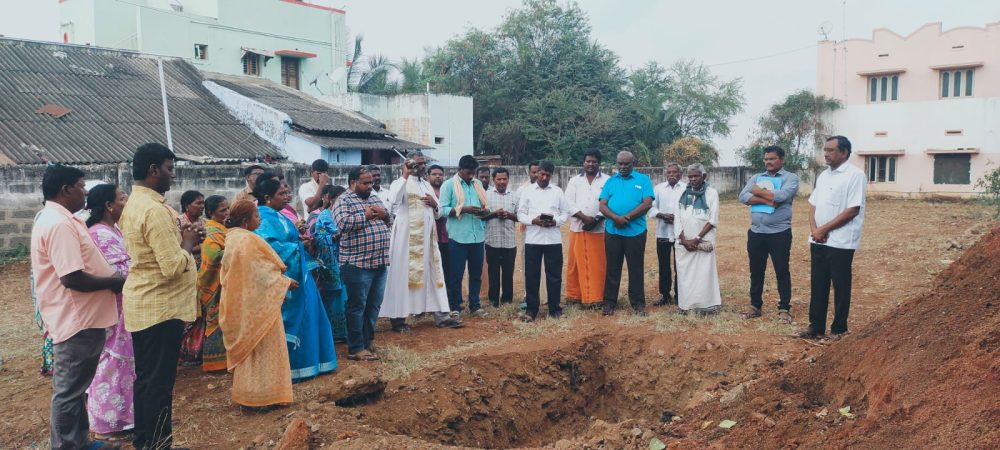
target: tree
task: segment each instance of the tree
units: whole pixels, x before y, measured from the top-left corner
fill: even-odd
[[[780,103],[771,106],[766,114],[759,119],[750,143],[737,151],[743,161],[756,170],[763,170],[763,149],[771,145],[778,145],[786,151],[785,166],[793,171],[816,167],[815,155],[829,133],[829,128],[824,118],[827,114],[840,108],[840,101],[822,96],[817,96],[808,90],[800,90],[788,96]]]
[[[687,166],[694,163],[701,163],[707,167],[713,166],[717,163],[719,156],[718,152],[714,147],[698,138],[693,136],[688,136],[676,140],[668,145],[664,145],[662,151],[664,163],[675,162],[683,166]]]
[[[387,57],[378,54],[366,57],[362,53],[363,35],[356,35],[354,48],[347,71],[347,87],[349,92],[365,93],[383,95],[388,95],[396,93],[396,84],[389,80],[390,71],[394,67]],[[362,64],[363,58],[365,62]]]
[[[744,109],[745,102],[742,92],[742,80],[738,78],[723,82],[705,66],[692,60],[680,60],[670,67],[668,80],[671,87],[667,100],[669,111],[674,115],[681,136],[694,136],[709,142],[713,136],[727,136],[730,132],[729,120]]]
[[[997,207],[996,217],[1000,218],[1000,167],[997,167],[983,175],[976,183],[976,187],[983,190],[982,193],[991,203]]]
[[[657,163],[660,157],[651,152],[681,137],[680,128],[675,115],[667,109],[672,90],[666,69],[653,61],[629,74],[628,93],[630,97],[627,115],[631,125],[631,136],[634,142],[632,151],[645,162]]]

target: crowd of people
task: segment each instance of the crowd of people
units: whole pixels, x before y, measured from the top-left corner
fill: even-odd
[[[377,166],[352,167],[345,186],[331,185],[328,162],[319,159],[310,167],[310,181],[298,187],[299,210],[283,175],[256,165],[245,168],[246,187],[231,198],[190,191],[183,193],[178,212],[163,197],[173,183],[175,155],[161,144],[144,144],[133,155],[131,195],[116,185],[87,183],[83,170],[50,164],[43,179],[44,208],[36,216],[31,240],[32,282],[37,314],[44,333],[43,370],[52,374],[51,448],[117,448],[108,438],[130,432],[135,449],[172,448],[172,395],[179,365],[200,365],[205,372],[233,372],[232,401],[245,407],[266,408],[293,402],[292,384],[336,370],[335,341],[345,341],[350,361],[379,361],[381,352],[375,344],[377,319],[388,317],[391,331],[409,332],[408,317],[430,315],[438,328],[462,328],[465,318],[490,314],[480,301],[481,289],[492,307],[513,303],[519,231],[523,236],[524,299],[518,319],[530,323],[542,315],[540,285],[545,276],[547,317],[558,320],[566,303],[592,306],[608,316],[616,313],[623,268],[628,267],[627,302],[635,315],[646,315],[645,254],[648,221],[654,221],[660,297],[653,305],[676,305],[682,313],[715,314],[721,307],[716,245],[720,194],[707,183],[705,166],[667,164],[664,182],[654,187],[649,176],[634,169],[635,158],[628,150],[616,154],[614,175],[601,172],[602,153],[586,151],[582,170],[567,181],[565,192],[553,182],[555,164],[539,160],[528,165],[529,181],[512,190],[509,168],[481,168],[473,157],[464,155],[452,177],[417,151],[403,160],[401,176],[384,189]],[[830,285],[835,289],[832,335],[845,334],[850,301],[852,257],[860,239],[866,182],[863,172],[846,162],[852,149],[848,139],[835,135],[823,146],[827,165],[809,198],[812,293],[804,339],[825,335]],[[738,199],[751,209],[747,245],[751,279],[746,319],[762,317],[764,276],[769,257],[777,275],[779,298],[777,320],[792,323],[790,270],[792,204],[798,189],[798,176],[783,169],[784,150],[768,146],[764,158],[766,172],[752,176]],[[564,262],[562,226],[569,221],[568,254]]]

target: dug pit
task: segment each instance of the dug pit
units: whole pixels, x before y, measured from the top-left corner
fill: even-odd
[[[751,377],[747,356],[741,348],[699,341],[697,337],[657,335],[597,334],[556,343],[536,342],[520,348],[499,348],[494,351],[467,357],[442,368],[420,373],[392,384],[381,401],[360,408],[366,422],[390,432],[440,444],[493,448],[545,445],[580,436],[598,419],[612,423],[634,420],[657,425],[690,406],[720,396]]]

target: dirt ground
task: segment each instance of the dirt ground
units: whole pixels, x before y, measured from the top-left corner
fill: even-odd
[[[768,270],[764,318],[746,322],[737,315],[746,306],[749,283],[745,247],[748,222],[746,208],[729,199],[723,201],[717,246],[724,310],[719,316],[704,318],[681,315],[672,307],[651,308],[649,317],[637,317],[622,310],[610,319],[588,309],[570,308],[562,319],[523,324],[515,321],[515,307],[487,308],[490,317],[468,319],[465,329],[438,330],[429,319],[415,319],[412,333],[394,334],[382,323],[376,340],[384,361],[358,364],[341,357],[339,372],[295,385],[295,405],[266,412],[246,411],[229,403],[231,380],[229,375],[204,374],[197,368],[180,367],[175,395],[175,445],[196,448],[275,448],[292,419],[301,418],[308,423],[312,448],[434,448],[441,446],[500,448],[527,447],[584,448],[653,448],[652,440],[686,448],[751,446],[752,440],[727,440],[727,436],[758,436],[769,426],[790,433],[813,433],[815,429],[771,421],[801,421],[773,412],[782,405],[760,406],[753,426],[742,420],[731,430],[717,427],[718,416],[750,402],[741,394],[755,384],[779,385],[789,371],[808,369],[838,347],[799,340],[793,334],[804,325],[808,301],[809,260],[805,200],[796,201],[792,261],[794,326],[775,322],[777,298],[772,272]],[[977,204],[869,199],[862,245],[854,260],[854,283],[850,327],[857,332],[900,314],[910,298],[927,297],[937,276],[994,226],[988,207]],[[0,448],[47,448],[50,381],[38,375],[40,335],[33,321],[27,262],[0,266],[0,358]],[[360,364],[375,371],[389,383],[381,398],[366,405],[340,408],[323,395],[342,383],[344,369]],[[659,297],[654,239],[647,243],[645,282],[648,303]],[[849,445],[789,437],[769,445],[812,448]],[[840,415],[832,395],[826,395],[829,405],[810,405],[816,409],[827,408],[831,418]],[[879,360],[868,357],[864,361],[877,373]],[[891,441],[868,441],[862,446],[883,447]],[[909,326],[929,329],[933,324],[918,321]],[[859,418],[871,412],[854,403]],[[514,276],[520,294],[524,276]],[[338,355],[346,355],[346,348],[338,343]],[[995,337],[984,345],[996,348]],[[787,384],[800,379],[789,374]],[[766,395],[752,402],[768,402]]]

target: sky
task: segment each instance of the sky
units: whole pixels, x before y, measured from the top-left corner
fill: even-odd
[[[651,60],[667,66],[680,59],[693,59],[710,66],[712,72],[725,79],[742,78],[746,110],[732,119],[732,134],[712,139],[720,151],[723,166],[738,163],[732,150],[746,143],[756,119],[775,103],[798,89],[815,89],[818,30],[825,21],[831,25],[830,39],[870,38],[873,28],[887,28],[905,36],[929,22],[942,22],[945,29],[963,26],[980,26],[1000,20],[1000,0],[965,0],[948,2],[932,0],[687,0],[578,0],[578,5],[590,18],[593,38],[617,54],[623,67],[636,68]],[[317,3],[344,9],[350,36],[363,34],[365,52],[376,52],[395,60],[422,57],[427,47],[437,47],[470,28],[491,29],[499,25],[507,11],[520,5],[521,0],[312,0]],[[43,40],[58,40],[58,0],[0,0],[0,35]]]

